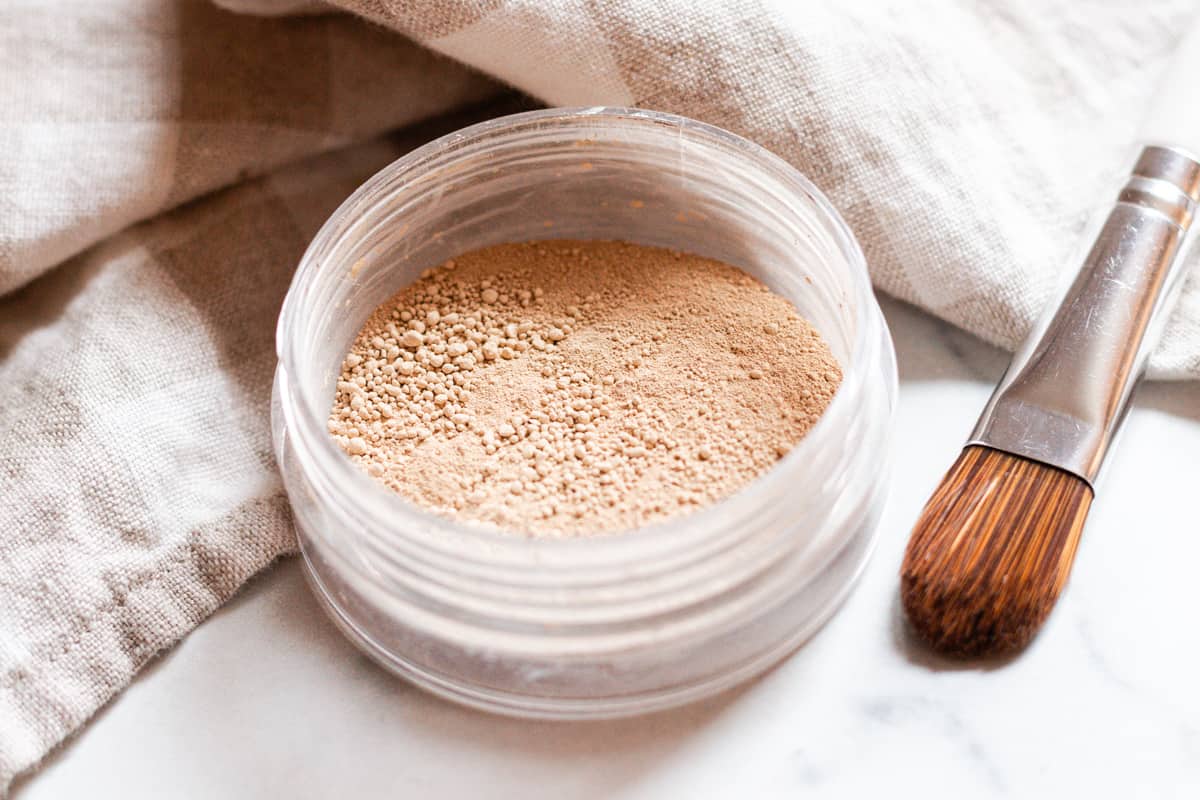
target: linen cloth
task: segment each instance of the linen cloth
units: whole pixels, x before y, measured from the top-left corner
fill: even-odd
[[[1193,0],[773,0],[695,3],[680,0],[443,0],[434,4],[396,0],[330,0],[555,105],[618,104],[672,111],[719,125],[760,143],[797,166],[834,202],[863,246],[876,288],[919,306],[1008,350],[1020,343],[1079,244],[1080,233],[1095,210],[1108,206],[1137,152],[1132,143],[1176,37],[1200,9]],[[1200,271],[1194,269],[1149,370],[1157,378],[1200,378]],[[279,0],[237,0],[244,8]]]
[[[366,22],[339,14],[270,21],[235,15],[202,0],[23,0],[0,3],[0,292],[0,433],[0,790],[85,720],[155,654],[207,616],[251,575],[294,546],[287,506],[271,455],[269,418],[274,322],[294,266],[324,218],[361,182],[407,149],[445,130],[417,130],[411,139],[350,144],[498,94],[496,84]],[[272,168],[307,157],[281,172]]]
[[[830,196],[862,242],[877,286],[1005,347],[1018,342],[1053,285],[1085,219],[1119,171],[1153,84],[1193,3],[1182,0],[1122,0],[1085,4],[1062,0],[919,0],[691,3],[642,0],[449,0],[426,4],[373,0],[220,0],[227,10],[202,0],[11,0],[0,7],[0,458],[0,791],[82,723],[155,655],[208,615],[249,577],[293,546],[287,506],[270,454],[268,415],[274,320],[295,263],[319,224],[361,180],[438,129],[426,127],[379,139],[381,133],[503,96],[505,83],[547,103],[636,105],[684,113],[745,134],[794,163]],[[1158,377],[1200,378],[1200,280],[1194,274],[1152,365]]]

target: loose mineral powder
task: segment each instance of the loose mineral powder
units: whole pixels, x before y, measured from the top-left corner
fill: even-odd
[[[348,454],[375,479],[421,507],[459,520],[529,536],[572,536],[629,530],[697,510],[739,490],[788,452],[824,412],[841,380],[841,369],[822,339],[788,301],[736,267],[698,256],[622,242],[557,240],[498,245],[467,253],[426,272],[378,308],[366,322],[345,359],[329,420],[329,431]]]

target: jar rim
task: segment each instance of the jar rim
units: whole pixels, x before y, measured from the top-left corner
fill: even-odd
[[[341,503],[353,495],[366,530],[379,529],[400,537],[415,530],[431,531],[427,543],[456,558],[479,559],[481,552],[538,567],[569,567],[582,563],[613,565],[672,552],[729,529],[731,511],[739,522],[787,485],[791,466],[836,443],[830,438],[836,422],[854,414],[866,381],[872,349],[881,345],[877,327],[885,325],[875,303],[864,254],[846,222],[820,190],[792,165],[760,145],[719,127],[670,113],[627,107],[594,106],[549,108],[508,115],[471,125],[430,141],[385,166],[343,201],[319,230],[302,257],[284,301],[276,330],[276,348],[280,372],[280,407],[292,442],[317,457],[306,460],[309,468]],[[673,135],[711,143],[738,152],[751,168],[767,173],[813,206],[847,266],[852,290],[849,298],[857,312],[851,346],[841,385],[816,423],[781,460],[734,493],[700,510],[642,527],[590,536],[541,537],[460,522],[424,509],[374,481],[342,452],[325,427],[327,412],[317,408],[312,399],[288,384],[298,362],[299,337],[291,334],[304,320],[306,289],[323,271],[318,254],[348,232],[335,223],[350,209],[367,202],[398,177],[451,150],[529,126],[548,126],[595,118],[668,127]],[[375,206],[368,205],[362,215],[365,219]]]

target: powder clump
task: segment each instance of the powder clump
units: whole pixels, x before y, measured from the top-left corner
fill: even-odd
[[[557,240],[497,245],[466,254],[433,269],[379,307],[367,321],[344,361],[328,425],[341,447],[373,477],[421,507],[463,521],[530,535],[565,536],[628,530],[694,511],[736,492],[786,454],[823,413],[841,381],[842,370],[819,335],[786,300],[740,270],[718,261],[672,251],[619,242]]]

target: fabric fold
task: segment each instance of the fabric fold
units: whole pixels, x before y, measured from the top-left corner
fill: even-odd
[[[117,234],[0,302],[0,624],[0,790],[93,714],[149,660],[208,616],[256,572],[295,547],[288,505],[271,451],[270,392],[275,363],[274,324],[295,265],[322,222],[362,181],[409,149],[474,118],[457,118],[317,157],[213,194]]]
[[[1123,170],[1131,167],[1138,124],[1180,30],[1196,9],[1188,0],[1117,0],[1098,5],[1064,0],[986,3],[940,0],[871,2],[756,0],[703,4],[674,0],[555,0],[534,3],[452,0],[436,3],[403,3],[380,0],[327,0],[332,6],[363,16],[554,105],[629,104],[687,115],[740,133],[788,159],[830,197],[863,244],[875,286],[1008,350],[1020,343],[1074,256],[1089,216],[1110,204]],[[1194,270],[1149,368],[1152,378],[1200,379],[1200,270]],[[237,0],[242,6],[271,0]]]

